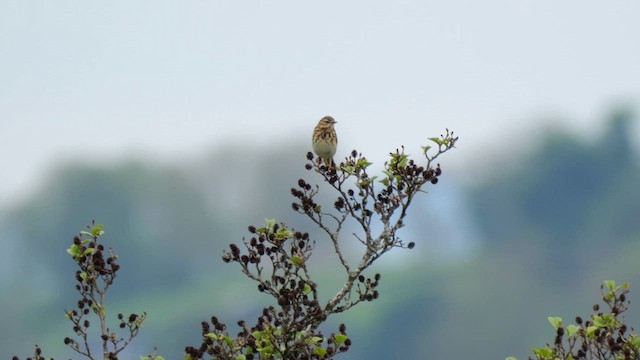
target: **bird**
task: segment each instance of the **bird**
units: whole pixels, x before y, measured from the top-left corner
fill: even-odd
[[[318,163],[324,162],[327,165],[331,167],[335,167],[335,163],[333,157],[336,151],[338,141],[336,132],[333,125],[337,123],[332,116],[325,116],[321,119],[320,119],[313,132],[312,139],[312,146],[314,151],[318,156]]]

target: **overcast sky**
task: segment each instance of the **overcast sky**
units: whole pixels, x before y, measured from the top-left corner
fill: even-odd
[[[562,119],[567,127],[588,132],[613,105],[623,102],[636,106],[640,97],[640,1],[477,0],[417,1],[50,1],[0,0],[0,200],[6,204],[29,192],[62,159],[79,158],[119,159],[138,154],[175,160],[203,153],[222,143],[263,148],[274,142],[309,141],[311,130],[319,118],[330,113],[336,118],[342,156],[355,147],[377,156],[403,143],[415,154],[426,137],[440,133],[446,126],[455,129],[462,139],[452,161],[478,165],[494,149],[518,149],[541,119]]]

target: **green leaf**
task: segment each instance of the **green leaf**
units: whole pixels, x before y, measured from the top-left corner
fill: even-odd
[[[259,348],[258,351],[259,352],[263,355],[269,356],[274,353],[274,349],[272,345],[267,346],[262,348]]]
[[[384,178],[379,181],[386,186],[390,185],[389,184],[389,178]]]
[[[355,174],[355,170],[353,166],[344,166],[343,165],[342,170],[352,175]]]
[[[431,149],[431,146],[421,146],[421,147],[423,151],[423,152],[427,153],[426,152]]]
[[[326,349],[325,349],[321,347],[318,347],[314,348],[314,354],[320,356],[320,357],[324,357],[326,353]]]
[[[571,324],[566,327],[566,332],[568,337],[570,337],[577,333],[577,332],[580,328],[579,326]]]
[[[91,305],[92,310],[97,314],[102,315],[104,315],[105,311],[105,308],[100,306],[99,304],[94,301]]]
[[[262,339],[264,336],[264,332],[260,331],[254,331],[252,334],[253,337],[257,340]]]
[[[600,327],[605,327],[606,325],[606,324],[604,320],[601,316],[596,315],[594,316],[593,317],[593,322],[595,326]]]
[[[104,234],[103,228],[103,224],[99,224],[92,227],[91,232],[92,236],[99,236]]]
[[[93,253],[95,249],[93,248],[87,248],[82,254],[82,256],[86,256]]]
[[[398,167],[403,168],[405,168],[407,165],[409,161],[409,157],[407,155],[403,155],[403,156],[401,160],[398,165]]]
[[[298,256],[299,255],[295,255],[291,257],[291,262],[295,265],[299,267],[303,264],[303,260],[302,257]]]
[[[67,251],[73,258],[77,258],[81,256],[81,246],[77,245],[78,244],[74,244],[72,245],[67,250]]]
[[[269,230],[273,229],[276,223],[275,219],[267,219],[265,218],[266,229],[267,228]]]
[[[310,341],[311,342],[317,345],[323,342],[324,340],[324,338],[322,337],[314,336],[309,339]]]
[[[281,241],[293,237],[293,232],[285,227],[281,227],[283,228],[279,228],[275,235],[276,235],[276,239]]]
[[[590,338],[593,338],[595,335],[595,331],[599,328],[596,326],[590,326],[586,328],[585,335]]]
[[[225,341],[227,345],[231,347],[233,345],[233,341],[230,336],[226,335],[221,335],[221,338]]]
[[[614,315],[610,314],[603,314],[602,316],[602,320],[604,324],[604,326],[607,326],[612,328],[616,326],[617,325],[617,321]]]
[[[340,334],[334,334],[334,338],[336,342],[337,345],[340,345],[344,343],[348,338],[348,336],[344,334],[338,333]]]
[[[505,358],[505,360],[517,360],[517,358],[513,356],[508,356],[510,357]]]
[[[430,140],[434,142],[439,145],[442,145],[442,140],[440,138],[436,137],[430,137],[432,138],[427,138]]]
[[[246,360],[246,356],[243,354],[238,354],[240,355],[236,355],[235,360]]]
[[[305,295],[309,294],[312,290],[311,286],[307,283],[306,282],[303,288],[303,294]]]
[[[278,337],[282,335],[283,334],[283,330],[282,326],[278,326],[274,329],[273,334],[274,336]]]
[[[367,158],[361,158],[357,160],[357,164],[355,164],[359,167],[363,167],[365,168],[373,164],[365,159]]]
[[[640,339],[637,335],[633,334],[632,333],[629,337],[628,341],[636,348],[640,348]]]
[[[548,317],[548,320],[555,329],[562,327],[562,318],[560,317]]]
[[[89,275],[85,272],[81,272],[79,275],[81,278],[82,279],[85,281],[87,280],[88,276]]]
[[[549,348],[533,348],[532,351],[534,354],[544,359],[545,358],[549,358],[549,357],[553,356],[553,350]]]
[[[610,291],[614,291],[614,290],[616,286],[616,282],[613,280],[605,280],[604,283],[605,287],[609,289]]]
[[[140,360],[152,360],[150,359],[157,360],[165,360],[165,358],[161,356],[152,356],[154,357],[146,356],[140,356]],[[190,360],[190,357],[189,358]]]
[[[183,359],[184,360],[193,360],[193,358],[188,354],[186,354]]]
[[[610,327],[613,327],[617,325],[616,323],[617,321],[614,315],[609,313],[605,314],[602,315],[603,319],[606,325]]]
[[[218,340],[219,339],[217,334],[212,332],[210,332],[204,335],[204,336],[211,339],[216,340]]]
[[[93,234],[90,232],[84,231],[80,231],[80,234],[83,235],[91,237],[93,237]]]

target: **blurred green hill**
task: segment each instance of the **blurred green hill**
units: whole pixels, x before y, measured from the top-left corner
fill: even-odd
[[[538,149],[528,158],[521,161],[519,170],[505,174],[496,169],[495,180],[471,191],[471,200],[485,236],[487,249],[491,251],[503,251],[518,246],[528,246],[522,237],[523,233],[542,250],[549,280],[563,281],[572,279],[592,265],[583,262],[583,257],[611,251],[635,240],[640,232],[640,223],[637,219],[640,212],[640,202],[638,157],[631,143],[632,126],[632,113],[621,110],[612,114],[605,132],[592,143],[568,133],[551,129],[542,140]]]
[[[640,221],[640,166],[631,138],[634,114],[620,109],[606,119],[606,131],[591,141],[554,128],[541,135],[535,151],[518,160],[519,166],[495,167],[492,177],[470,189],[455,186],[456,174],[447,173],[446,158],[441,159],[446,174],[428,195],[417,199],[405,230],[408,237],[429,240],[428,246],[418,241],[418,249],[394,255],[393,259],[373,267],[382,274],[379,300],[359,306],[341,318],[330,319],[334,324],[345,322],[354,345],[344,359],[501,359],[511,354],[525,359],[530,348],[553,339],[546,317],[553,314],[570,319],[589,310],[602,280],[609,278],[632,283],[632,296],[640,296]],[[232,148],[178,164],[151,164],[138,159],[115,165],[69,163],[59,168],[30,200],[6,211],[0,222],[0,240],[5,248],[0,257],[0,359],[27,355],[35,342],[56,358],[76,358],[61,343],[70,330],[62,311],[75,303],[72,263],[65,251],[75,233],[94,218],[106,226],[106,239],[119,253],[123,269],[109,298],[113,313],[146,310],[150,316],[126,357],[132,359],[151,351],[155,344],[167,359],[181,359],[183,346],[197,344],[200,321],[215,314],[231,325],[241,318],[251,322],[268,297],[256,293],[254,285],[241,275],[239,269],[220,260],[221,250],[245,236],[247,224],[260,224],[266,216],[282,219],[298,229],[313,230],[312,224],[291,211],[289,189],[301,177],[319,180],[303,169],[306,145],[275,149]],[[318,251],[311,265],[328,287],[327,296],[343,277],[318,232],[309,231],[318,239]],[[436,244],[462,228],[474,230],[467,255],[447,261],[433,261],[447,244]],[[441,209],[455,197],[462,204],[446,212]],[[639,318],[633,300],[630,317],[637,325]],[[357,256],[358,246],[351,247],[351,256]]]

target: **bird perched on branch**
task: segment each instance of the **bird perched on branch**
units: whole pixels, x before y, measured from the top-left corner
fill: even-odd
[[[318,163],[323,162],[334,169],[335,165],[333,158],[337,148],[337,135],[333,125],[337,122],[330,116],[324,116],[318,123],[314,130],[312,138],[312,144],[314,152],[318,155]]]

